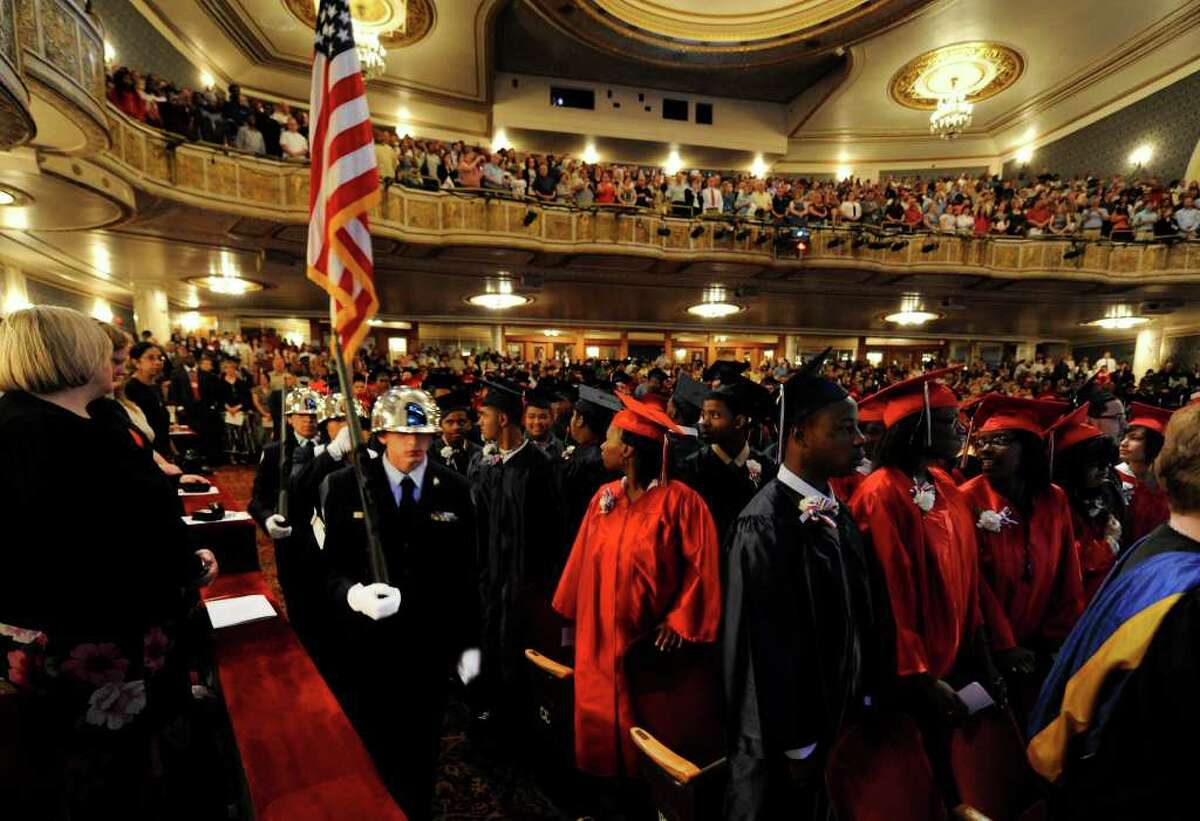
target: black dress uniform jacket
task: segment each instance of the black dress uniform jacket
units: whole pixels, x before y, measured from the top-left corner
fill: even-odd
[[[391,792],[411,819],[428,819],[448,683],[463,650],[479,644],[479,611],[474,567],[476,523],[468,485],[461,476],[441,465],[428,461],[418,501],[409,514],[396,504],[381,457],[363,461],[366,486],[378,515],[377,525],[390,584],[400,590],[401,601],[398,613],[376,622],[350,609],[345,596],[354,583],[371,584],[364,515],[354,468],[348,467],[329,475],[324,507],[326,532],[324,555],[327,570],[327,587],[346,645],[348,687],[353,694],[349,713]]]
[[[719,538],[723,543],[736,518],[761,488],[774,478],[777,471],[777,465],[762,453],[751,448],[747,461],[740,467],[733,463],[725,463],[709,445],[705,445],[682,462],[680,478],[700,494],[708,506],[717,528]],[[756,463],[758,468],[756,477],[750,463]]]

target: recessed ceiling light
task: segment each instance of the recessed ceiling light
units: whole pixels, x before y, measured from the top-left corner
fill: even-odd
[[[512,281],[506,278],[487,282],[484,292],[467,297],[466,301],[472,305],[493,310],[504,310],[532,302],[531,298],[520,294],[514,293]]]
[[[688,313],[707,319],[715,319],[730,316],[743,310],[742,306],[727,300],[726,289],[722,286],[711,286],[702,293],[702,301],[687,308]]]
[[[1136,327],[1147,323],[1150,321],[1149,317],[1128,315],[1126,316],[1112,316],[1084,322],[1080,324],[1088,326],[1098,327],[1110,330],[1124,330]]]

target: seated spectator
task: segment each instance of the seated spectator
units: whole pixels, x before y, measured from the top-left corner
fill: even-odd
[[[846,222],[853,223],[858,223],[862,220],[863,214],[863,209],[856,191],[851,190],[847,198],[842,201],[838,208],[837,213],[839,219]]]
[[[280,134],[279,142],[283,157],[290,160],[302,160],[307,159],[309,152],[308,139],[299,133],[299,125],[295,118],[289,116],[286,121],[285,130]]]
[[[253,114],[246,119],[238,130],[236,138],[235,147],[241,150],[260,155],[264,155],[266,151],[263,136],[257,125],[257,115]]]
[[[823,195],[817,193],[808,199],[806,214],[807,219],[821,224],[826,223],[829,219],[829,210],[824,201]]]
[[[1200,228],[1200,211],[1195,204],[1195,198],[1191,195],[1183,197],[1181,206],[1174,213],[1174,219],[1180,232],[1190,238],[1194,238]]]
[[[1027,227],[1027,235],[1032,236],[1040,236],[1047,233],[1053,218],[1053,214],[1044,198],[1039,198],[1025,214],[1025,220]]]

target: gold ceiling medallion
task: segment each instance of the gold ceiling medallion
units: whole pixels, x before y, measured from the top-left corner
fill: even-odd
[[[399,48],[414,44],[428,35],[435,23],[435,10],[432,0],[351,0],[350,6],[357,28],[372,33],[377,37],[380,44],[388,48]],[[295,17],[310,28],[315,27],[317,3],[313,0],[283,0],[283,5]]]
[[[994,96],[1013,85],[1026,68],[1024,58],[1013,48],[996,42],[975,41],[946,46],[926,52],[911,60],[895,73],[889,82],[888,93],[893,100],[906,108],[930,111],[937,109],[939,102],[952,97],[962,97],[967,103],[976,103]]]

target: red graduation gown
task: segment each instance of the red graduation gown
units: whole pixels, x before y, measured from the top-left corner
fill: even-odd
[[[1019,646],[1036,649],[1056,646],[1066,637],[1084,609],[1083,581],[1067,497],[1061,488],[1052,484],[1034,500],[1032,516],[1028,521],[981,475],[966,482],[961,489],[970,502],[976,515],[985,510],[999,512],[1007,507],[1019,524],[1004,524],[998,533],[977,527],[976,536],[980,546],[981,604],[985,621],[990,629],[992,649],[1000,651]]]
[[[982,623],[979,599],[979,567],[974,521],[969,503],[947,474],[938,468],[928,469],[935,487],[935,504],[929,512],[922,512],[913,500],[913,480],[897,468],[877,468],[863,483],[849,504],[856,522],[875,552],[886,579],[896,627],[897,674],[902,676],[923,673],[942,679],[954,668],[961,646]]]
[[[1116,561],[1116,555],[1107,539],[1107,523],[1109,516],[1099,519],[1086,518],[1072,508],[1072,524],[1076,542],[1076,550],[1079,556],[1084,588],[1085,605],[1090,601]]]
[[[553,600],[555,611],[575,623],[575,740],[577,767],[586,772],[603,776],[637,772],[637,759],[630,732],[635,721],[621,663],[627,648],[634,640],[664,623],[691,642],[713,642],[717,639],[721,610],[719,547],[714,522],[700,495],[679,480],[653,487],[631,504],[624,492],[623,480],[603,485],[590,502]],[[610,494],[612,507],[606,512],[602,500]]]
[[[1124,546],[1132,545],[1160,525],[1168,521],[1170,514],[1166,493],[1160,489],[1152,487],[1119,467],[1117,473],[1123,484],[1123,490],[1128,500],[1127,516],[1128,532],[1123,534],[1122,542]]]

